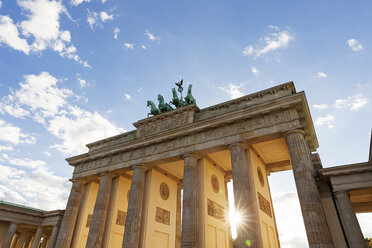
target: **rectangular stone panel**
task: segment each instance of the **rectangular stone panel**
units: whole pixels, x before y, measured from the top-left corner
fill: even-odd
[[[225,220],[224,208],[218,204],[209,199],[207,199],[208,212],[208,216],[209,215],[222,221],[226,221]]]
[[[156,222],[168,225],[170,225],[170,211],[163,209],[159,207],[157,207],[156,210],[156,216],[155,220]]]
[[[125,226],[125,224],[127,213],[123,211],[118,210],[117,215],[116,224],[121,226]]]
[[[270,202],[263,196],[258,192],[257,191],[258,196],[259,206],[260,210],[261,210],[269,216],[272,217],[271,210]]]

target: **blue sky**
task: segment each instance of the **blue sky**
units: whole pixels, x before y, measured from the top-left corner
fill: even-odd
[[[135,128],[131,124],[147,116],[146,100],[156,100],[156,94],[161,93],[169,102],[173,83],[183,78],[185,82],[193,84],[193,93],[200,108],[205,107],[289,81],[294,81],[297,91],[305,91],[319,140],[319,151],[324,167],[366,161],[368,156],[372,115],[372,70],[371,50],[372,46],[372,3],[368,1],[163,1],[77,0],[60,1],[54,0],[0,0],[0,167],[0,199],[46,209],[64,208],[70,186],[68,180],[73,170],[63,159],[87,150],[83,144]],[[292,176],[290,172],[270,176],[276,209],[294,209],[298,215],[292,226],[299,236],[290,235],[284,221],[288,216],[276,214],[283,246],[291,247],[305,240]],[[372,226],[363,225],[363,231],[372,237]],[[362,218],[372,220],[369,214]]]

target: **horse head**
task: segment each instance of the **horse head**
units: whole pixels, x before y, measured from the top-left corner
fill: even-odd
[[[158,100],[160,103],[164,103],[164,97],[160,94],[158,94]]]

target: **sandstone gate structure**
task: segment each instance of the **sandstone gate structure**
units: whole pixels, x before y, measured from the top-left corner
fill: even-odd
[[[318,143],[305,94],[296,90],[293,83],[289,82],[269,89],[203,109],[190,105],[133,123],[136,130],[88,144],[89,152],[66,159],[74,168],[71,191],[55,245],[56,248],[75,247],[122,247],[126,248],[149,247],[199,247],[280,247],[272,201],[267,177],[272,173],[287,170],[293,171],[307,235],[309,247],[364,247],[364,241],[355,213],[372,211],[372,168],[371,159],[365,163],[322,169],[317,151]],[[238,226],[236,240],[231,239],[228,215],[227,184],[232,179],[236,210],[242,215],[242,224]]]

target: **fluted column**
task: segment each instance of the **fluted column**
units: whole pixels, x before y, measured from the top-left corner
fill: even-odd
[[[127,212],[127,216],[125,226],[124,236],[122,246],[124,248],[136,248],[139,246],[140,232],[141,228],[140,227],[142,215],[142,210],[143,206],[145,174],[146,170],[145,166],[133,166],[133,174],[130,192],[130,194]]]
[[[293,172],[303,217],[308,240],[310,248],[315,247],[320,248],[333,247],[333,244],[330,233],[321,202],[320,194],[315,181],[315,174],[311,159],[310,152],[305,136],[304,130],[293,130],[284,134],[287,144],[291,160]]]
[[[102,173],[98,192],[94,209],[86,246],[87,248],[100,247],[102,246],[103,235],[105,230],[105,226],[107,214],[109,203],[112,180],[114,175],[107,173]]]
[[[366,245],[361,229],[355,213],[351,203],[350,198],[348,191],[339,191],[334,193],[337,201],[337,204],[346,236],[350,247],[357,248],[365,248]]]
[[[198,243],[197,221],[198,213],[198,186],[198,171],[197,164],[198,156],[193,153],[189,153],[184,156],[184,169],[183,186],[184,184],[183,193],[183,199],[182,220],[181,243],[181,248],[196,248]]]
[[[37,229],[33,242],[31,248],[38,248],[39,246],[39,245],[43,231],[43,227],[41,226],[40,225]]]
[[[11,243],[10,248],[15,248],[20,238],[20,235],[16,233],[15,232],[13,239]]]
[[[28,248],[33,237],[33,234],[32,233],[28,233],[26,239],[25,240],[24,247],[22,248]]]
[[[73,180],[73,183],[70,194],[62,221],[59,232],[55,247],[58,248],[65,248],[70,247],[72,237],[74,230],[75,223],[77,215],[79,208],[82,192],[83,190],[84,182],[79,180]]]
[[[17,223],[10,223],[10,227],[9,225],[8,230],[2,245],[2,248],[9,248],[11,244],[12,240],[17,228]]]
[[[60,224],[56,224],[53,228],[52,231],[47,247],[50,248],[54,248],[55,246],[55,245],[57,238],[60,227]]]
[[[181,246],[181,197],[182,185],[183,184],[179,183],[177,185],[177,196],[176,215],[176,233],[175,244],[175,248],[180,248]]]
[[[261,248],[262,246],[261,236],[255,190],[251,159],[249,150],[246,150],[246,146],[242,143],[236,143],[229,146],[231,156],[232,174],[235,208],[237,212],[241,215],[242,219],[241,223],[237,227],[237,236],[233,243],[233,247],[240,248],[247,247],[247,245],[257,248]]]

